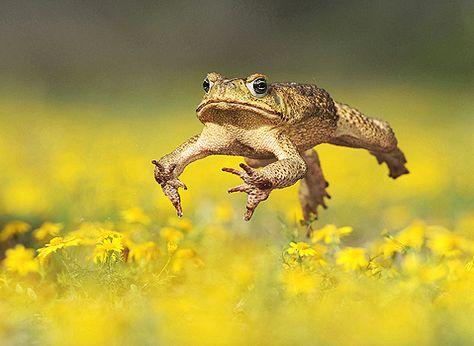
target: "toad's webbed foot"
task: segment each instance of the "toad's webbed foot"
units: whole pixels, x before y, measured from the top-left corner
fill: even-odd
[[[178,216],[181,217],[183,213],[182,214],[182,209],[180,197],[178,190],[178,188],[182,188],[187,191],[187,188],[185,184],[181,182],[178,178],[174,177],[174,171],[176,167],[176,164],[172,164],[165,168],[163,164],[153,159],[152,163],[156,166],[154,172],[155,179],[161,186],[164,193],[172,203],[176,210]]]
[[[222,170],[239,176],[244,182],[244,183],[228,190],[229,193],[238,192],[244,192],[248,194],[246,206],[247,210],[244,216],[244,220],[246,221],[250,220],[255,210],[259,203],[267,199],[273,188],[272,182],[259,171],[241,163],[240,166],[244,171],[243,172],[232,168],[223,168]]]
[[[393,150],[389,152],[381,152],[371,151],[370,153],[375,156],[379,164],[381,164],[385,162],[389,169],[389,176],[394,179],[395,179],[402,175],[410,173],[409,172],[405,165],[407,161],[402,151],[398,147]]]

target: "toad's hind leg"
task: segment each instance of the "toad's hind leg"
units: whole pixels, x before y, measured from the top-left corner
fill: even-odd
[[[325,179],[322,171],[319,158],[316,151],[312,149],[305,152],[302,156],[306,163],[307,169],[305,176],[301,180],[298,194],[300,202],[305,223],[310,226],[311,221],[317,218],[317,208],[321,206],[326,209],[327,207],[324,198],[331,198],[326,190],[328,183]],[[258,168],[263,167],[275,161],[275,159],[255,159],[245,158],[246,163],[253,168]]]
[[[324,198],[330,199],[331,197],[326,190],[329,184],[325,179],[321,167],[319,158],[316,151],[312,149],[305,151],[303,156],[308,168],[305,176],[301,181],[299,192],[299,198],[303,214],[304,221],[307,226],[307,235],[311,235],[311,223],[318,217],[317,208],[321,205],[325,210],[327,207]]]
[[[403,153],[397,146],[397,141],[394,133],[389,124],[383,121],[367,117],[357,110],[347,105],[341,103],[335,102],[336,110],[339,116],[337,128],[333,138],[329,142],[332,144],[356,148],[362,148],[367,149],[370,153],[376,157],[379,164],[386,162],[389,169],[389,176],[395,179],[400,176],[409,172],[405,165],[407,161]]]

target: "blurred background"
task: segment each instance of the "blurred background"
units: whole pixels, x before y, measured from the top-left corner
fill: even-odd
[[[396,181],[387,178],[387,167],[377,167],[375,160],[362,151],[321,146],[320,153],[333,198],[329,210],[323,213],[322,222],[355,225],[368,231],[403,226],[411,219],[419,217],[453,226],[462,218],[472,214],[473,186],[471,174],[473,166],[474,70],[474,2],[470,1],[258,1],[43,1],[5,0],[0,3],[0,123],[0,219],[5,221],[18,216],[37,223],[46,218],[76,221],[114,217],[119,209],[139,205],[157,218],[174,213],[153,180],[150,160],[163,155],[202,128],[193,113],[202,96],[202,79],[208,71],[217,71],[229,77],[245,76],[258,71],[267,74],[272,81],[293,81],[315,83],[329,91],[335,99],[351,104],[368,114],[390,121],[408,158],[411,174]],[[186,171],[183,179],[191,189],[183,195],[185,213],[205,220],[202,201],[230,203],[239,217],[244,208],[244,197],[227,196],[225,190],[238,182],[218,171],[221,166],[238,164],[239,159],[211,158],[194,164]],[[297,206],[296,188],[278,192],[255,215],[268,221],[293,212]],[[216,184],[206,185],[208,174]],[[249,227],[238,221],[236,228]]]
[[[195,87],[207,70],[216,70],[231,75],[246,75],[254,71],[263,71],[278,79],[304,78],[307,82],[318,82],[329,87],[338,83],[349,85],[386,80],[410,83],[469,85],[473,82],[474,40],[474,4],[470,1],[339,1],[334,2],[314,1],[218,1],[136,1],[5,1],[0,4],[1,54],[0,70],[4,89],[16,86],[39,90],[50,96],[80,98],[88,96],[102,101],[119,93],[132,98],[158,91],[174,94],[189,86]]]

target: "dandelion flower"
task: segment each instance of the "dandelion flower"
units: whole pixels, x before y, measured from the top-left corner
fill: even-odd
[[[29,231],[31,227],[29,224],[22,221],[11,221],[4,226],[0,233],[0,241],[5,241],[16,235],[23,234]]]
[[[4,259],[3,264],[8,271],[17,273],[21,276],[25,276],[30,273],[38,272],[39,268],[38,261],[34,257],[35,254],[34,249],[28,249],[19,243],[15,248],[7,250],[5,254],[6,258]]]

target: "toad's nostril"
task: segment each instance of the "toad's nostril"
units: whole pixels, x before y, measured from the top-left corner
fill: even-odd
[[[233,92],[236,88],[236,86],[232,80],[226,80],[220,85],[219,92],[221,96],[223,96],[228,93],[231,92]]]

